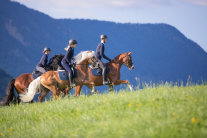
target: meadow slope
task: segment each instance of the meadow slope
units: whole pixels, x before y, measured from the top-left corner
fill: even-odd
[[[82,96],[78,98],[69,97],[58,100],[47,101],[43,103],[21,104],[17,106],[3,107],[0,108],[0,137],[35,137],[33,138],[42,137],[95,137],[97,138],[104,137],[164,137],[207,137],[207,85],[200,85],[184,87],[172,87],[168,85],[166,86],[158,86],[154,88],[146,88],[132,92],[128,92],[127,90],[116,93],[110,93],[88,96]]]

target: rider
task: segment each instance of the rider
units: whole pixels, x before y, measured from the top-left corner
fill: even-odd
[[[106,41],[107,43],[107,36],[102,34],[100,37],[101,39],[101,43],[97,46],[96,53],[96,57],[99,64],[102,69],[103,80],[103,84],[105,85],[109,83],[107,80],[106,75],[106,68],[105,64],[101,61],[101,58],[103,58],[107,59],[110,63],[111,59],[106,56],[105,57],[104,50],[105,46],[104,48]]]
[[[65,56],[64,57],[61,62],[62,65],[66,71],[69,79],[70,85],[72,87],[76,86],[75,85],[74,81],[73,80],[71,66],[73,65],[72,61],[71,61],[74,55],[74,48],[76,47],[77,43],[77,41],[75,40],[69,40],[69,44],[68,47],[65,48],[66,52]]]
[[[46,69],[45,69],[47,65],[48,59],[48,55],[50,54],[51,50],[50,48],[46,47],[45,47],[43,51],[44,54],[41,58],[41,59],[36,67],[36,68],[39,72],[44,73],[46,72]]]

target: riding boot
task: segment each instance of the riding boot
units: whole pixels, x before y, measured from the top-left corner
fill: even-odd
[[[110,83],[107,81],[106,71],[106,68],[104,68],[102,69],[103,81],[103,85],[106,85]]]
[[[74,82],[73,81],[72,75],[69,73],[68,74],[69,81],[70,83],[70,87],[75,87],[76,86]]]

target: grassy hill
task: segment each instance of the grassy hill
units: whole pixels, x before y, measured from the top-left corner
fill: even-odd
[[[135,78],[136,76],[143,82],[148,81],[148,82],[152,81],[156,83],[161,81],[176,82],[181,81],[185,83],[190,75],[192,77],[192,81],[197,82],[202,80],[207,82],[207,53],[197,44],[185,36],[176,28],[170,25],[161,23],[157,24],[142,24],[138,23],[134,24],[126,23],[125,24],[112,22],[92,20],[76,19],[54,19],[45,14],[29,8],[16,2],[5,0],[0,0],[0,67],[8,72],[11,76],[16,77],[22,73],[31,73],[41,58],[42,50],[45,46],[49,46],[52,50],[50,57],[55,54],[66,54],[64,49],[68,44],[68,39],[75,39],[78,41],[78,45],[75,50],[75,55],[81,51],[88,50],[95,50],[100,40],[99,38],[100,34],[107,34],[109,38],[105,50],[107,56],[113,58],[118,55],[125,52],[133,52],[132,57],[135,68],[133,71],[129,71],[125,66],[121,69],[122,74],[121,79],[128,79],[134,85],[138,84]]]
[[[79,137],[197,137],[207,137],[207,85],[180,87],[172,87],[168,85],[164,86],[158,86],[155,88],[150,88],[150,87],[132,92],[125,91],[121,91],[118,93],[109,93],[100,95],[86,96],[82,96],[78,98],[73,98],[73,97],[56,100],[47,101],[43,103],[23,104],[16,106],[4,107],[0,108],[0,137]]]

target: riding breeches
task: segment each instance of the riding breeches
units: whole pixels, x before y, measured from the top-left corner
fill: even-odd
[[[44,74],[46,72],[45,68],[44,68],[40,66],[36,66],[37,71],[38,71]]]
[[[97,60],[100,66],[101,69],[102,67],[102,71],[103,79],[105,82],[107,80],[106,76],[107,78],[106,73],[106,67],[103,62],[99,59],[97,57]]]
[[[71,75],[72,75],[72,71],[70,66],[65,62],[61,62],[61,63],[63,67],[67,72],[68,73]]]

